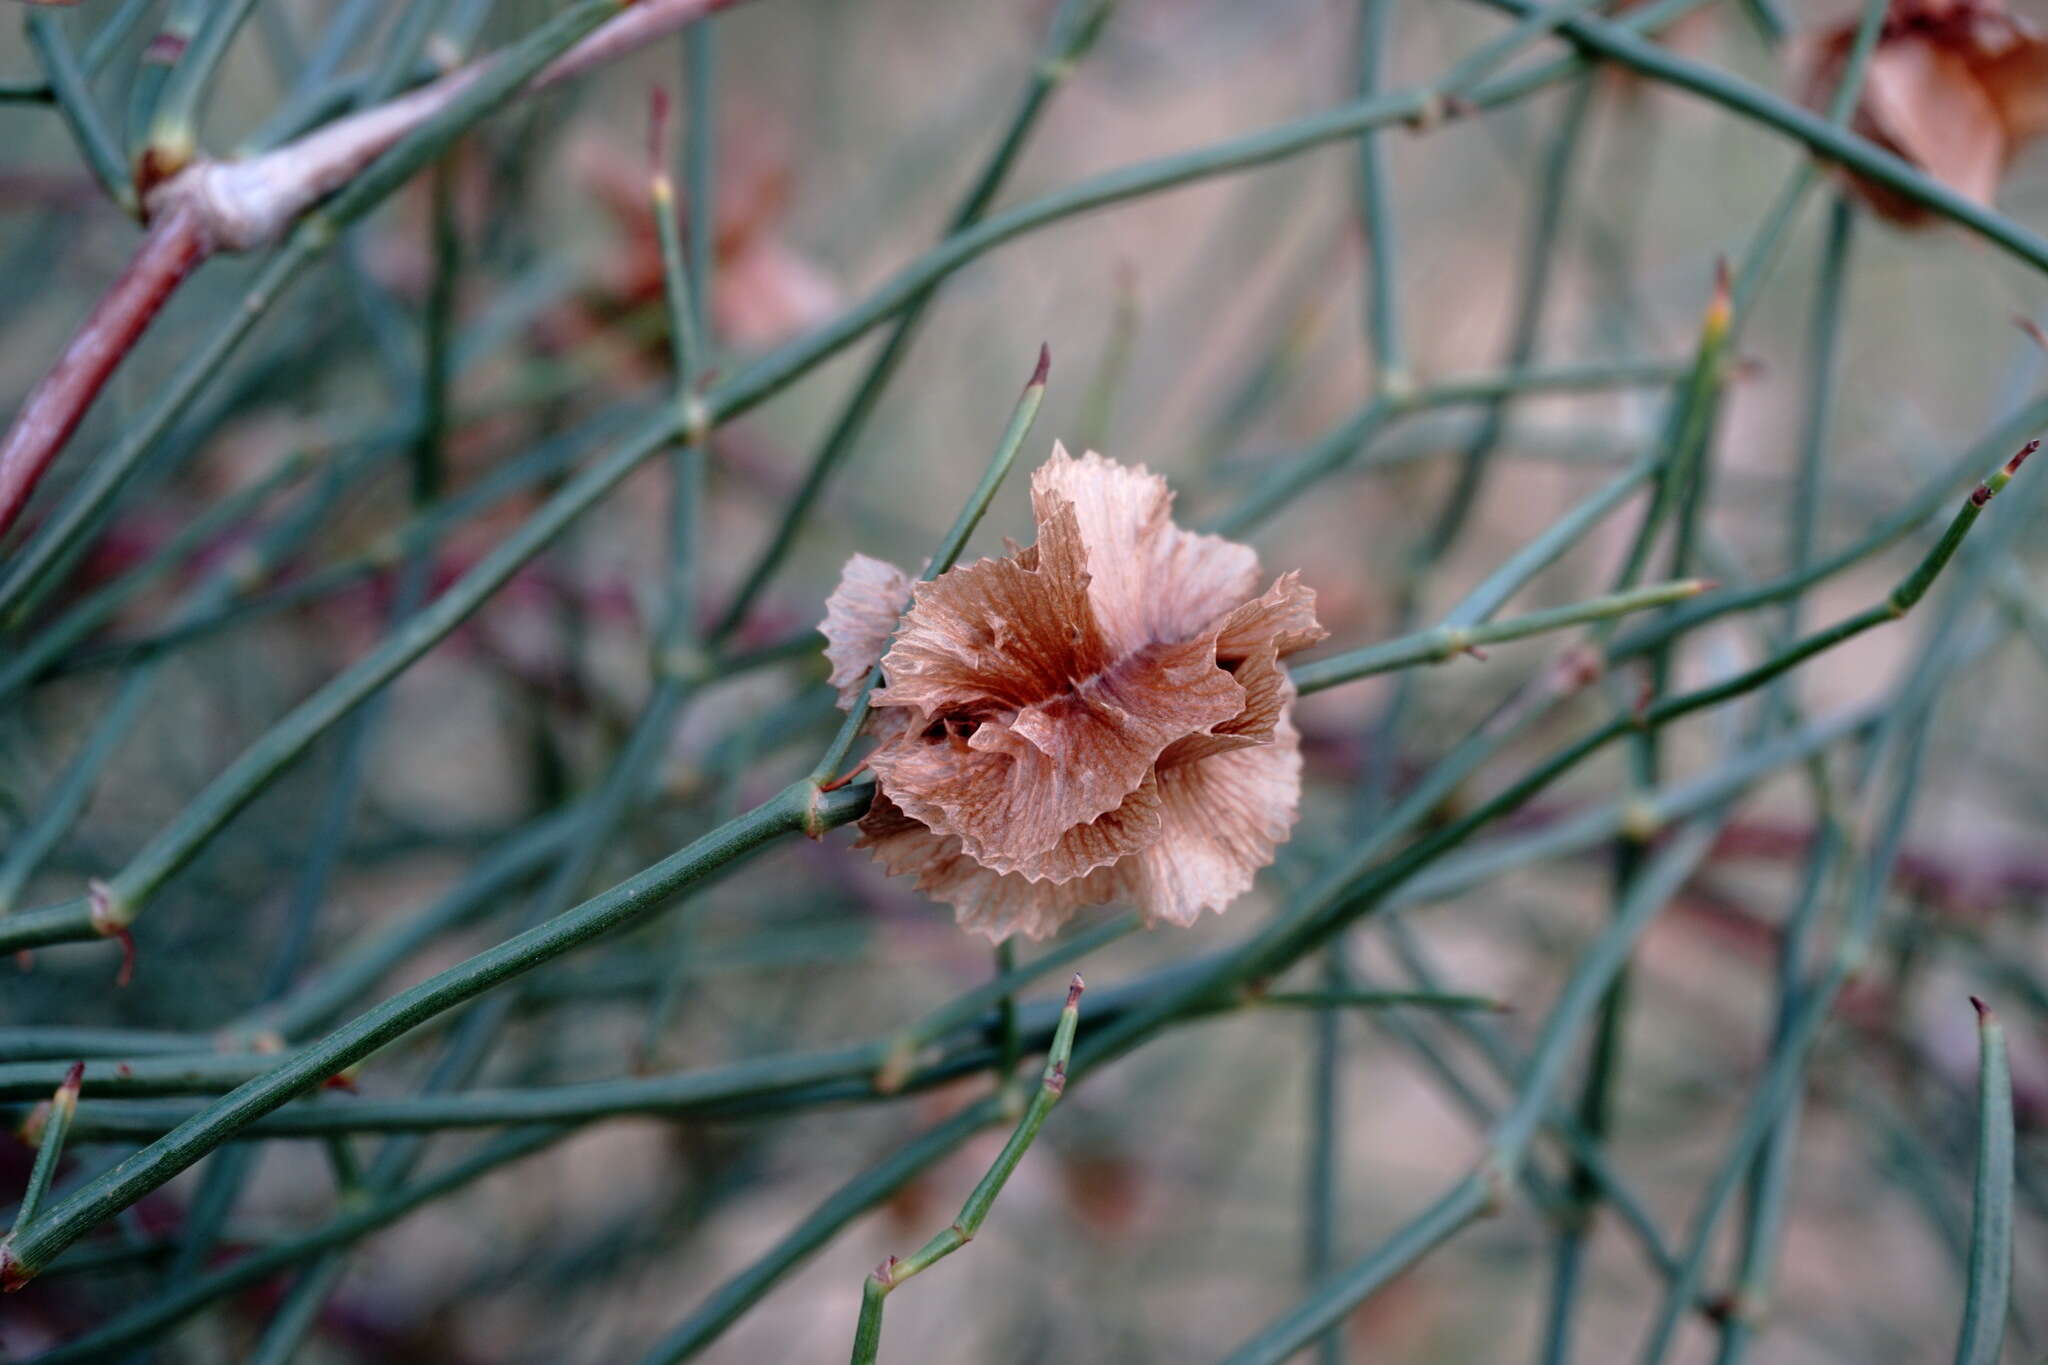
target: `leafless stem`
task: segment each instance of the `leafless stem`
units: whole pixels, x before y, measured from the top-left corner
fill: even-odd
[[[250,250],[275,242],[312,206],[344,185],[389,148],[442,110],[498,59],[489,56],[373,108],[335,121],[262,155],[240,161],[195,160],[148,191],[144,207],[151,225],[129,265],[102,299],[57,362],[25,401],[0,447],[0,534],[10,526],[112,372],[184,278],[212,252]],[[540,71],[526,92],[544,90],[633,51],[737,0],[639,0]]]
[[[110,374],[177,287],[208,252],[208,242],[199,218],[187,210],[175,209],[156,217],[130,262],[96,306],[51,369],[29,395],[0,448],[0,534],[15,521],[42,476],[70,436]]]

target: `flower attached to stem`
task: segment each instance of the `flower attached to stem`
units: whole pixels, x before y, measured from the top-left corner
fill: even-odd
[[[1892,0],[1853,115],[1853,128],[1974,202],[1990,206],[2006,166],[2026,142],[2048,130],[2048,37],[2006,11],[2004,0]],[[1807,101],[1823,107],[1843,79],[1858,26],[1854,19],[1820,35],[1807,52]],[[1936,220],[1923,205],[1868,181],[1853,179],[1859,195],[1879,214],[1903,226],[1921,226]]]
[[[1251,548],[1176,527],[1164,480],[1089,452],[1076,460],[1058,445],[1032,481],[1037,543],[915,584],[898,568],[861,555],[849,561],[821,628],[842,706],[851,707],[878,659],[885,683],[871,695],[878,746],[866,760],[879,788],[858,840],[893,874],[915,875],[919,889],[954,906],[962,924],[995,939],[1050,936],[1081,907],[1127,899],[1151,921],[1190,925],[1205,907],[1220,911],[1244,892],[1292,830],[1299,796],[1301,761],[1284,656],[1323,640],[1311,592],[1290,572],[1256,596],[1259,567]]]

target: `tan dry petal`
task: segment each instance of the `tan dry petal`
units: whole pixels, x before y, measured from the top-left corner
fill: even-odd
[[[871,698],[877,707],[912,707],[930,721],[955,711],[1019,710],[1056,695],[1113,663],[1116,657],[1103,640],[1088,600],[1085,559],[1072,511],[1043,522],[1035,554],[1008,559],[984,559],[917,585],[901,632],[883,660],[887,684]]]
[[[1217,657],[1225,663],[1248,657],[1269,645],[1282,657],[1323,642],[1329,635],[1316,618],[1316,593],[1302,584],[1297,570],[1281,575],[1263,596],[1235,607],[1218,628]]]
[[[1062,834],[1116,811],[1146,783],[1162,752],[1177,739],[1231,719],[1244,708],[1245,692],[1215,661],[1213,644],[1204,639],[1149,648],[1009,718],[968,716],[950,724],[943,721],[877,750],[868,761],[881,787],[907,813],[938,833],[959,836],[967,852],[996,872],[1067,879],[1130,852],[1157,831],[1155,827],[1114,830],[1112,839],[1080,849],[1062,849]]]
[[[1295,698],[1295,690],[1280,660],[1286,655],[1321,642],[1328,634],[1315,619],[1315,593],[1299,583],[1299,574],[1291,572],[1278,579],[1266,594],[1233,610],[1217,628],[1217,659],[1231,673],[1246,693],[1245,707],[1238,715],[1203,734],[1192,735],[1176,742],[1160,757],[1161,767],[1170,767],[1234,749],[1272,742],[1276,725]]]
[[[889,875],[915,874],[917,890],[955,908],[959,924],[999,943],[1017,932],[1036,941],[1053,935],[1081,908],[1107,903],[1123,894],[1121,876],[1110,866],[1063,883],[1033,882],[1020,875],[993,873],[966,854],[957,838],[938,835],[904,814],[879,792],[868,814],[862,818],[854,847],[870,849]]]
[[[828,642],[824,652],[831,665],[830,684],[837,690],[840,709],[850,710],[893,635],[911,595],[912,581],[909,575],[892,564],[857,553],[844,566],[839,584],[826,601],[826,616],[819,629]]]
[[[1281,716],[1271,744],[1233,750],[1160,771],[1163,824],[1159,839],[1116,869],[1130,884],[1132,897],[1148,921],[1190,926],[1205,907],[1220,911],[1250,888],[1259,869],[1271,864],[1279,845],[1289,839],[1299,800],[1302,764],[1298,733],[1289,717]]]
[[[1976,63],[1976,73],[1997,110],[2005,131],[2009,152],[2048,131],[2048,40],[2030,33],[2015,32],[2010,42]]]
[[[1871,61],[1861,105],[1884,139],[1935,178],[1974,202],[1987,205],[1993,201],[2007,152],[2003,121],[1984,86],[1978,81],[1964,55],[1925,37],[1910,35],[1882,43]]]
[[[1255,588],[1258,572],[1257,556],[1248,546],[1179,529],[1171,520],[1173,495],[1164,480],[1143,468],[1118,465],[1089,450],[1077,461],[1057,442],[1049,460],[1033,473],[1032,494],[1041,529],[1063,501],[1073,506],[1089,572],[1088,594],[1112,648],[1125,653],[1155,642],[1187,640],[1244,600]]]

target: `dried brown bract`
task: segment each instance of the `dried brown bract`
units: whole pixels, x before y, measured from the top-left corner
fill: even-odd
[[[1892,151],[1973,202],[1991,205],[2004,169],[2025,143],[2048,129],[2048,38],[2007,12],[2002,0],[1892,0],[1853,118],[1854,131]],[[1822,33],[1808,50],[1807,99],[1818,108],[1825,105],[1842,79],[1857,26],[1854,20]],[[1934,220],[1923,206],[1867,180],[1852,178],[1861,197],[1886,218],[1911,227]]]
[[[1290,572],[1256,597],[1259,568],[1251,548],[1174,526],[1170,491],[1160,477],[1087,453],[1077,461],[1058,445],[1031,483],[1038,542],[1004,558],[984,559],[914,586],[900,569],[860,555],[849,562],[822,624],[842,705],[850,706],[878,657],[885,682],[872,696],[879,745],[867,762],[879,788],[858,840],[893,874],[915,874],[919,889],[955,907],[961,923],[995,939],[1049,936],[1080,907],[1127,899],[1152,920],[1189,925],[1205,907],[1220,910],[1245,891],[1291,831],[1300,791],[1299,739],[1289,716],[1295,691],[1279,660],[1322,639],[1311,592]]]

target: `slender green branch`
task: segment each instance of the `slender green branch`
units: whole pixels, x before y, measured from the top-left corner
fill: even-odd
[[[2003,1029],[1993,1013],[1981,1000],[1971,997],[1979,1018],[1980,1060],[1977,1162],[1966,1297],[1955,1357],[1956,1365],[1997,1365],[2004,1339],[2013,1251],[2015,1145],[2012,1088]]]
[[[1063,1092],[1078,1021],[1078,1005],[1084,986],[1078,973],[1072,979],[1040,1083],[1011,1136],[961,1208],[953,1224],[906,1258],[887,1257],[865,1281],[851,1359],[854,1365],[873,1365],[878,1358],[884,1301],[896,1288],[971,1241]]]
[[[1712,585],[1704,580],[1691,579],[1651,585],[1554,608],[1544,609],[1502,621],[1468,625],[1443,624],[1426,631],[1293,667],[1290,674],[1303,694],[1398,669],[1445,663],[1465,655],[1484,656],[1478,652],[1488,646],[1683,601],[1699,595]]]
[[[929,278],[918,280],[915,263],[896,278],[910,285],[881,309],[855,308],[842,321],[870,312],[853,335],[895,313],[896,322],[825,438],[770,540],[753,563],[712,635],[721,641],[737,630],[788,554],[831,477],[850,454],[889,381],[908,350],[938,284],[956,265],[928,271]],[[987,213],[1050,100],[1093,45],[1109,18],[1115,0],[1063,0],[1016,110],[995,149],[949,221],[946,238],[924,259],[935,263]],[[817,359],[853,339],[831,342]],[[989,247],[1014,233],[991,236]]]
[[[1011,468],[1043,400],[1050,367],[1050,349],[1042,345],[1037,364],[1020,396],[985,472],[936,548],[921,577],[930,582],[954,566]],[[878,665],[844,720],[836,736],[812,771],[812,781],[827,783],[841,770],[869,715],[871,691],[881,678]]]
[[[134,214],[139,209],[134,184],[116,138],[90,88],[89,76],[63,31],[58,17],[46,11],[31,12],[26,21],[26,36],[41,65],[47,89],[75,139],[85,163],[104,192],[124,213]]]
[[[164,1182],[247,1125],[421,1023],[518,974],[658,910],[692,884],[786,834],[810,827],[831,827],[851,821],[865,809],[871,790],[859,785],[820,797],[813,783],[802,781],[606,892],[395,995],[296,1054],[292,1060],[235,1091],[207,1111],[146,1147],[123,1165],[94,1180],[0,1245],[0,1262],[19,1278],[29,1276],[83,1233]]]
[[[35,1139],[36,1154],[27,1184],[17,1209],[15,1226],[19,1228],[32,1221],[52,1183],[65,1141],[75,1116],[85,1065],[84,1061],[75,1061],[68,1066],[50,1101]],[[0,1290],[15,1288],[0,1275]]]
[[[1279,1365],[1345,1317],[1359,1303],[1475,1219],[1493,1210],[1513,1183],[1575,1044],[1634,944],[1712,845],[1719,823],[1708,819],[1693,823],[1659,852],[1645,875],[1631,890],[1625,910],[1582,956],[1547,1019],[1514,1104],[1495,1127],[1484,1158],[1475,1169],[1374,1252],[1325,1280],[1299,1305],[1226,1356],[1225,1365]]]

